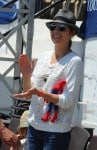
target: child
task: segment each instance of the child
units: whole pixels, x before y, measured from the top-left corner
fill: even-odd
[[[12,147],[11,146],[10,150],[27,150],[27,142],[26,138],[28,125],[28,121],[26,120],[28,120],[28,116],[29,112],[27,109],[26,112],[25,110],[20,119],[20,124],[18,128],[17,129],[17,134],[18,132],[17,136],[20,138],[20,144],[18,148],[16,149],[15,149]]]

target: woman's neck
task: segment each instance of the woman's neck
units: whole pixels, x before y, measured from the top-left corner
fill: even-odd
[[[68,47],[55,46],[55,55],[56,59],[60,59],[61,58],[70,52],[70,48]]]
[[[62,48],[55,47],[55,51],[52,56],[51,60],[51,64],[54,64],[64,56],[68,54],[71,50],[70,51],[69,46],[67,49],[60,47]]]

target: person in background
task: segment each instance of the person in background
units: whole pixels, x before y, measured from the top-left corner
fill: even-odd
[[[5,141],[3,142],[10,146],[13,146],[14,148],[18,147],[19,142],[19,138],[18,135],[17,137],[15,133],[10,130],[3,124],[1,120],[0,121],[0,137],[2,141]]]
[[[82,79],[82,64],[83,64],[81,59],[76,53],[72,51],[71,47],[72,41],[73,36],[77,35],[79,31],[79,29],[76,25],[76,20],[74,14],[69,10],[60,9],[54,17],[52,21],[50,21],[46,22],[46,26],[50,31],[52,42],[54,43],[55,47],[53,51],[45,52],[41,54],[40,55],[37,60],[35,67],[32,66],[30,62],[27,56],[28,55],[21,55],[19,58],[19,65],[23,78],[23,93],[16,94],[12,95],[16,98],[25,98],[31,100],[30,106],[29,109],[29,116],[28,121],[29,125],[27,135],[27,150],[60,150],[60,146],[62,150],[68,150],[70,141],[71,134],[72,120],[74,109],[77,104],[79,97],[80,87]],[[52,123],[48,120],[47,122],[42,121],[41,118],[46,111],[45,109],[46,107],[46,103],[44,102],[45,98],[48,102],[51,102],[59,107],[58,119],[56,121]],[[62,93],[58,94],[51,93],[51,88],[60,80],[66,80],[66,86],[63,88]],[[32,76],[31,73],[32,69],[33,71]]]
[[[20,138],[20,143],[17,148],[11,147],[10,150],[27,150],[27,141],[26,137],[27,135],[28,121],[29,110],[25,110],[27,111],[24,111],[20,118],[20,124],[17,129],[17,136],[21,137]]]

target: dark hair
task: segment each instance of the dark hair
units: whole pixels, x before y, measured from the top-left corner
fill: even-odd
[[[69,42],[69,47],[71,47],[72,43],[71,39]]]

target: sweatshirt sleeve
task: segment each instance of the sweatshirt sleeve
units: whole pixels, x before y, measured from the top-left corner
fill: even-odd
[[[68,66],[67,64],[66,77],[66,81],[67,83],[62,94],[59,94],[59,102],[56,104],[60,106],[59,107],[66,109],[70,108],[73,105],[78,101],[80,92],[80,88],[82,79],[82,71],[83,65],[82,60],[78,57],[76,57],[76,58],[69,62]]]

